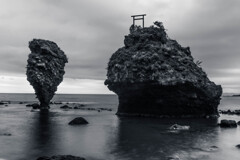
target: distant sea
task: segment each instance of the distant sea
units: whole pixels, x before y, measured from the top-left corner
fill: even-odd
[[[232,115],[222,115],[218,120],[208,119],[166,119],[148,118],[126,117],[119,117],[115,115],[118,104],[118,99],[116,95],[92,95],[58,94],[55,95],[53,101],[67,103],[75,103],[84,104],[86,108],[111,108],[112,111],[86,110],[64,110],[59,107],[64,104],[51,105],[50,113],[46,115],[41,115],[38,110],[34,110],[24,105],[37,101],[34,94],[0,94],[0,101],[11,101],[11,103],[6,105],[0,105],[0,160],[34,160],[41,156],[49,156],[63,154],[69,154],[84,157],[88,160],[163,160],[167,159],[196,160],[239,160],[240,152],[235,146],[240,143],[240,127],[230,129],[218,128],[217,123],[222,119],[232,119],[240,122],[240,116]],[[240,97],[222,97],[221,103],[218,109],[240,109]],[[79,116],[84,117],[90,124],[81,126],[69,126],[68,122]],[[190,126],[189,130],[174,132],[170,131],[169,127],[175,123]],[[18,102],[24,102],[22,105]]]
[[[91,103],[91,102],[95,103],[99,103],[114,104],[118,103],[117,98],[117,96],[113,94],[114,95],[96,94],[57,94],[53,97],[52,101],[59,102],[86,102]],[[20,93],[16,94],[12,93],[0,93],[0,101],[10,101],[14,103],[23,102],[38,102],[38,99],[37,99],[35,94],[26,94]]]

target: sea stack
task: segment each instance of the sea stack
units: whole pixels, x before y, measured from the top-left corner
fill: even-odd
[[[50,109],[49,108],[49,104],[54,95],[57,90],[58,85],[62,82],[63,78],[63,76],[65,73],[64,69],[65,65],[68,61],[66,56],[62,50],[57,46],[57,44],[51,41],[39,39],[33,39],[33,40],[29,42],[29,47],[31,51],[28,58],[27,70],[26,75],[27,73],[27,79],[33,87],[35,91],[35,93],[40,102],[40,108],[42,111]]]
[[[117,115],[124,116],[145,116],[168,117],[203,117],[211,115],[218,116],[218,112],[217,108],[220,102],[222,91],[222,87],[209,80],[206,74],[201,67],[199,62],[195,63],[190,51],[190,47],[183,47],[175,40],[169,39],[161,22],[154,22],[154,26],[143,28],[131,25],[130,30],[130,34],[126,36],[124,42],[125,46],[118,49],[111,57],[107,69],[107,78],[105,82],[109,89],[117,94],[119,99],[119,105]]]

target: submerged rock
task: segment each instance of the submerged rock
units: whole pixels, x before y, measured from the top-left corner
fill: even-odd
[[[57,46],[57,44],[51,41],[38,39],[33,39],[33,40],[29,42],[29,47],[31,51],[28,58],[27,71],[27,79],[33,87],[35,91],[35,93],[40,102],[40,106],[41,110],[48,109],[50,101],[53,97],[58,85],[62,82],[64,73],[65,73],[64,69],[65,63],[69,62],[68,61],[66,56],[62,50]]]
[[[31,104],[27,104],[26,107],[32,107],[34,109],[40,109],[40,105],[38,103],[35,103]]]
[[[36,160],[85,160],[85,158],[73,156],[71,155],[57,155],[55,156],[49,157],[45,156],[37,158]]]
[[[12,136],[12,134],[10,133],[0,133],[0,136]]]
[[[221,98],[222,90],[221,86],[216,84],[208,79],[207,75],[200,66],[200,62],[195,63],[190,51],[189,47],[183,47],[175,40],[169,39],[161,22],[154,22],[157,27],[151,26],[146,28],[136,27],[131,27],[129,35],[125,36],[124,47],[120,48],[111,56],[107,69],[107,78],[105,82],[109,89],[117,94],[119,99],[119,105],[117,113],[119,115],[131,116],[132,115],[162,115],[178,117],[186,116],[195,117],[205,117],[208,115],[218,115],[218,111],[217,108]]]
[[[85,119],[81,117],[78,117],[69,122],[69,125],[77,125],[88,124],[88,123]]]
[[[237,127],[237,124],[235,120],[229,120],[223,119],[225,120],[221,120],[220,125],[220,127],[227,128],[233,128]]]
[[[173,130],[189,130],[190,128],[190,126],[183,126],[176,124],[173,125],[168,129]]]

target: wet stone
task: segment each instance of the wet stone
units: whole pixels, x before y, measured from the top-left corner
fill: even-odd
[[[67,124],[72,125],[84,125],[89,123],[85,120],[85,119],[81,117],[78,117],[74,119]]]
[[[37,97],[40,102],[40,109],[45,110],[49,109],[49,104],[54,95],[57,90],[58,85],[62,82],[63,78],[63,76],[65,73],[64,69],[65,65],[68,61],[66,56],[62,50],[57,46],[57,44],[51,41],[39,39],[33,39],[33,40],[29,42],[29,47],[31,51],[31,52],[28,57],[27,72],[26,71],[27,77],[27,79],[33,87],[37,96]]]
[[[57,155],[55,156],[49,157],[45,156],[37,158],[36,160],[85,160],[85,158],[73,156],[71,155]]]
[[[225,120],[221,120],[220,125],[220,127],[225,128],[236,128],[237,126],[237,124],[235,120],[229,120],[223,119]]]

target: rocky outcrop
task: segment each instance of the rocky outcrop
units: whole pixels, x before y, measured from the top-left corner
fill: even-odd
[[[59,84],[62,82],[64,73],[65,73],[64,69],[65,63],[69,62],[68,61],[66,56],[62,50],[57,46],[57,44],[51,41],[38,39],[33,39],[33,40],[29,42],[29,47],[31,51],[28,58],[27,71],[27,79],[33,87],[35,91],[35,93],[40,102],[40,108],[41,110],[45,110],[49,108],[49,104],[55,93]]]
[[[71,109],[73,108],[67,105],[64,105],[59,108],[64,109]]]
[[[32,107],[34,109],[40,109],[40,105],[38,103],[35,103],[31,104],[27,104],[26,107]]]
[[[190,51],[190,47],[183,47],[175,40],[169,39],[161,22],[154,22],[156,26],[152,26],[145,28],[131,26],[129,35],[125,36],[124,47],[120,48],[111,56],[107,69],[107,78],[105,82],[109,89],[117,94],[119,99],[118,115],[151,116],[170,117],[168,116],[179,117],[203,117],[207,115],[218,115],[217,107],[221,99],[222,89],[220,85],[217,85],[209,80],[206,73],[202,69],[199,60],[195,63]]]

